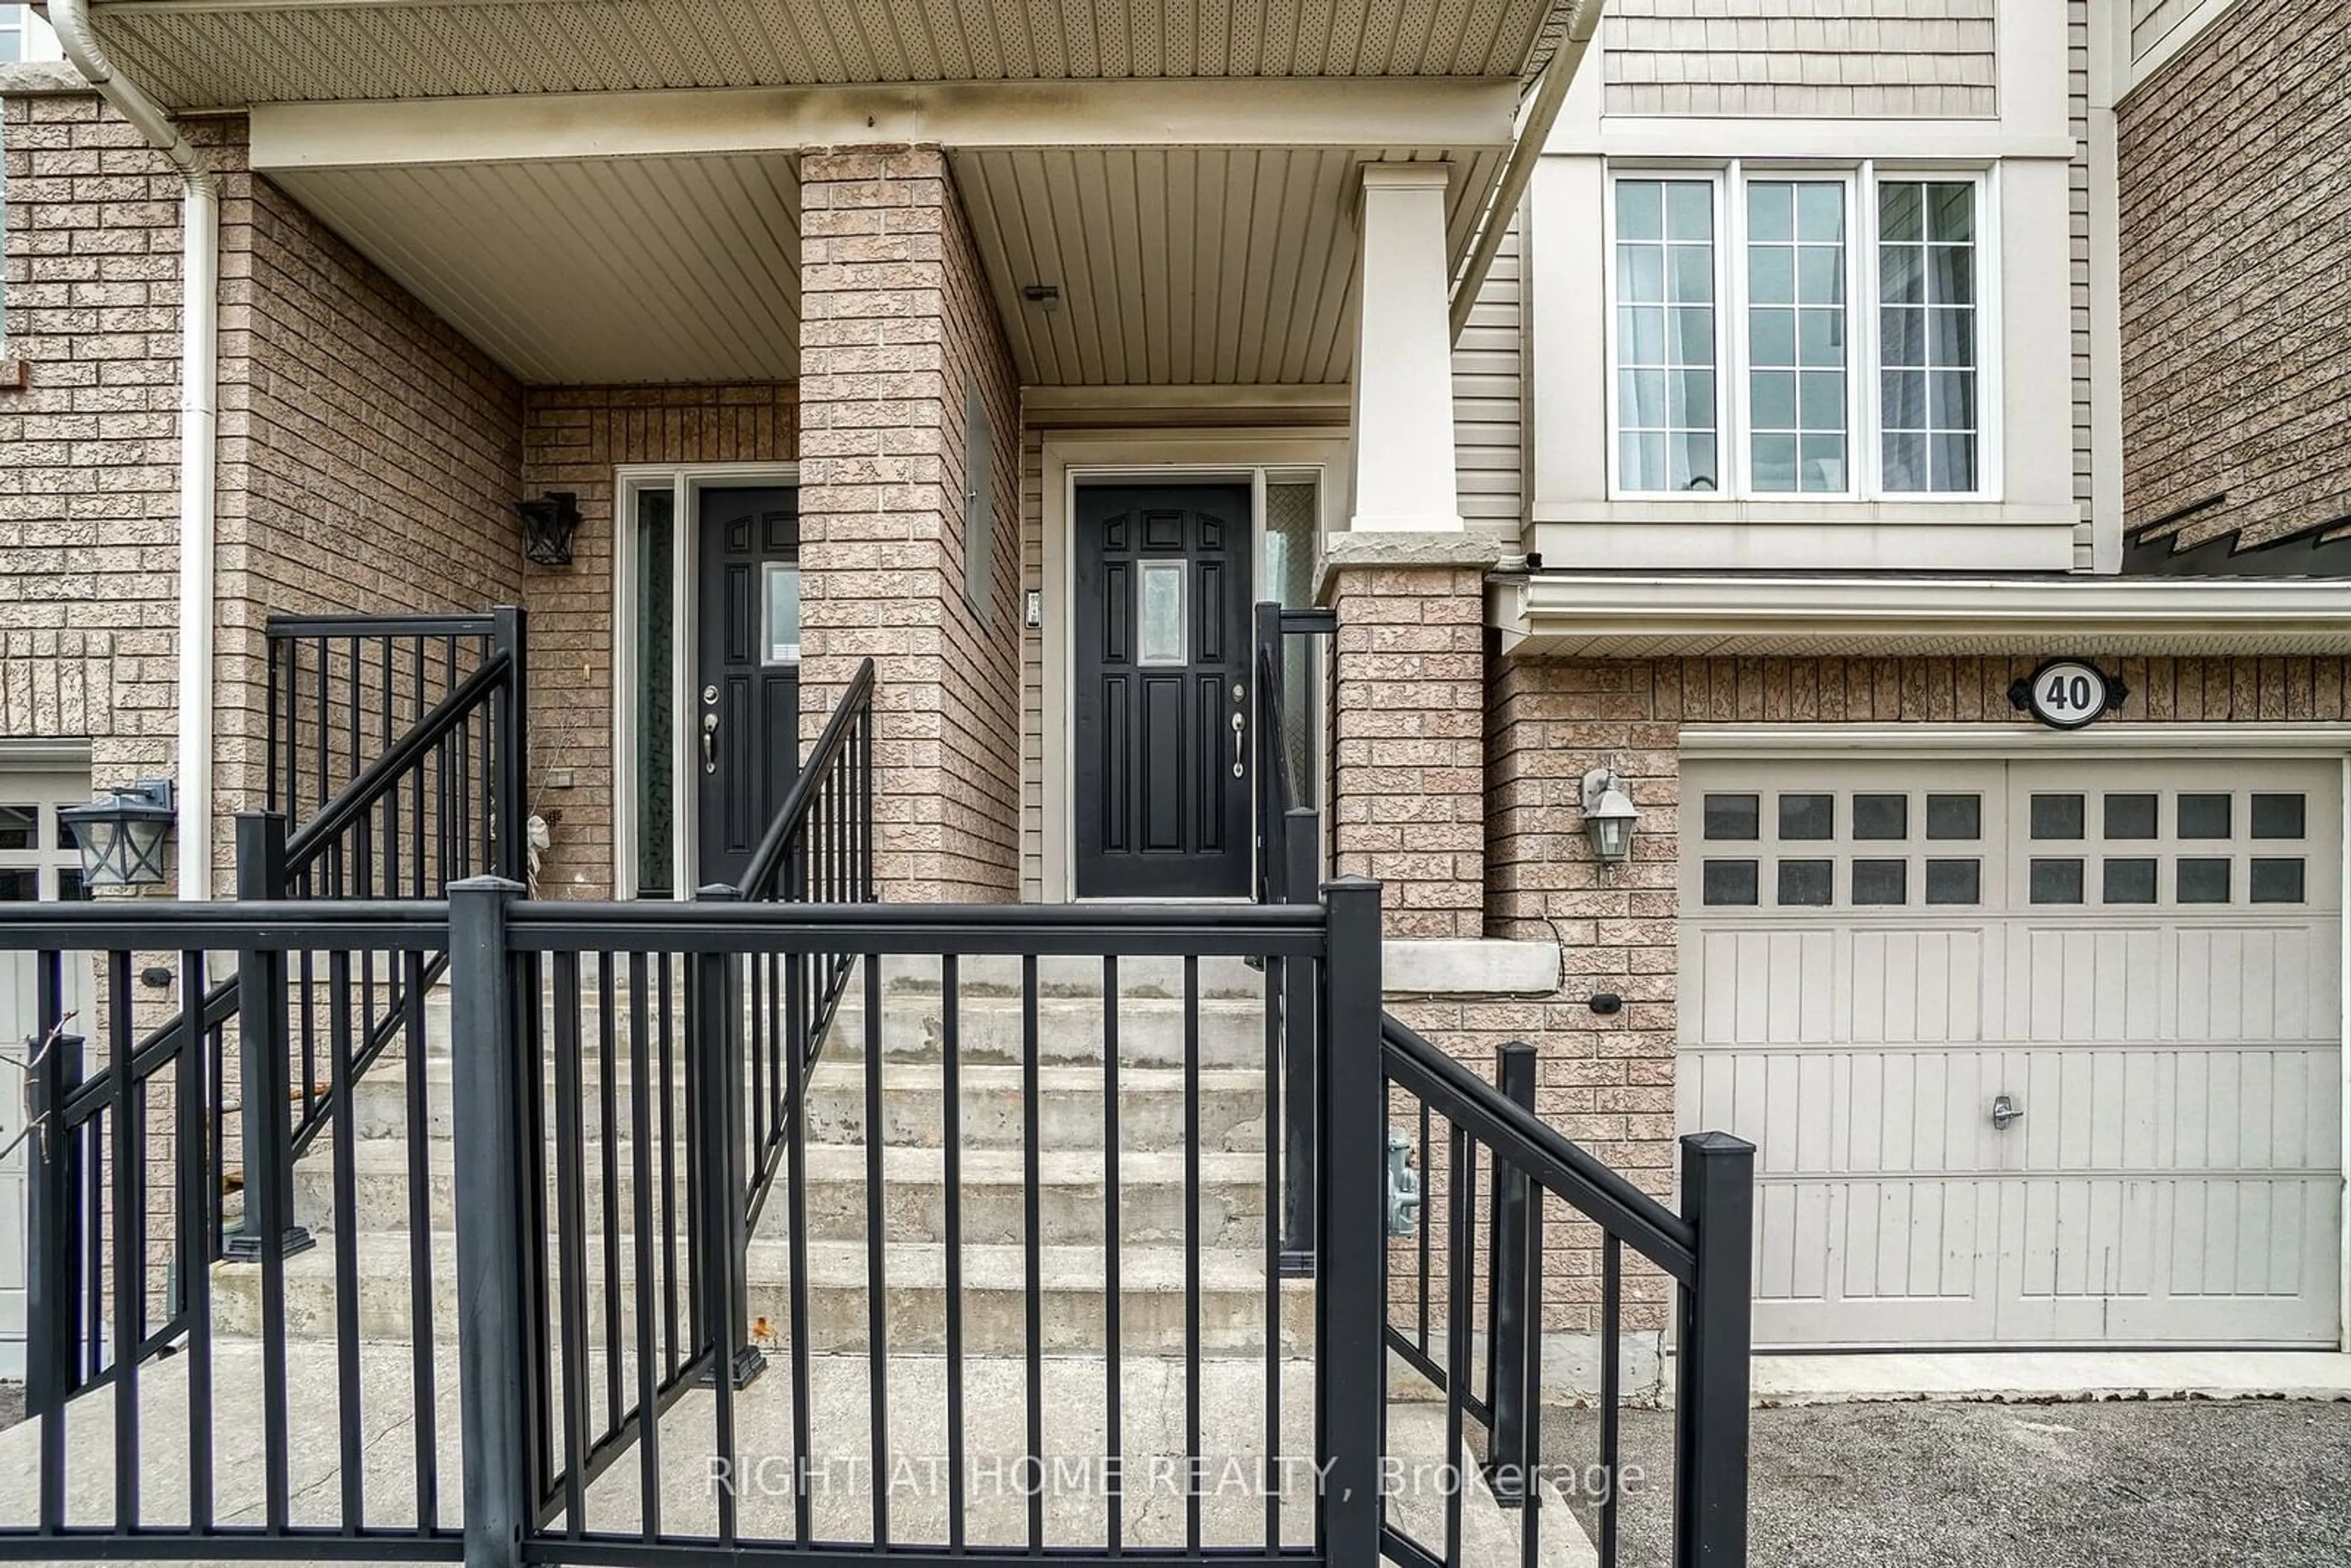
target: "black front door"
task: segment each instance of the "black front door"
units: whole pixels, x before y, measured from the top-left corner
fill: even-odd
[[[697,886],[737,883],[797,773],[799,637],[797,494],[791,487],[707,488],[700,491],[697,657],[693,724],[699,818]]]
[[[1251,883],[1248,725],[1250,719],[1249,633],[1251,506],[1247,486],[1219,485],[1081,487],[1075,507],[1075,886],[1079,897],[1246,897]]]

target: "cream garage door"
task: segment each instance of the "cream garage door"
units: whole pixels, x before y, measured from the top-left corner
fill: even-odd
[[[35,1019],[34,958],[28,954],[0,953],[0,1147],[16,1145],[0,1161],[0,1379],[23,1377],[26,1302],[26,1147],[18,1140],[25,1122],[23,1064]],[[89,770],[0,769],[0,906],[80,897],[79,856],[57,819],[57,809],[90,799]],[[68,993],[63,1005],[89,1019],[92,977],[87,965],[67,964],[63,972]]]
[[[2077,760],[1885,762],[1823,757],[1800,761],[1691,761],[1683,773],[1679,1120],[1685,1128],[1726,1127],[1759,1145],[1756,1337],[1765,1345],[2335,1345],[2341,1276],[2341,766],[2334,761]]]

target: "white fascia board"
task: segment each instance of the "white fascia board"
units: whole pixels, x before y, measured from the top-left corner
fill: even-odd
[[[2289,638],[2311,651],[2351,650],[2351,594],[2341,582],[2317,580],[2077,578],[2063,580],[1670,576],[1539,572],[1498,598],[1502,630],[1515,640],[1587,646],[1687,640],[1716,651],[1791,641],[1899,646],[2036,638],[2072,648],[2125,643],[2153,653],[2169,643],[2190,641],[2201,648],[2232,637],[2272,643]]]
[[[779,152],[825,146],[933,144],[965,149],[1083,146],[1504,148],[1511,143],[1518,83],[1505,79],[1270,79],[968,83],[528,95],[493,98],[260,105],[251,111],[251,164],[260,171]]]

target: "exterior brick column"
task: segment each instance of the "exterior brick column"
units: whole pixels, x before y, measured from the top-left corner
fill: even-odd
[[[876,659],[876,870],[883,898],[902,902],[1010,900],[1018,895],[1019,802],[1019,382],[943,153],[934,147],[813,151],[803,158],[801,425],[802,741],[812,743],[862,658]],[[987,593],[977,605],[967,595],[967,498],[984,488],[994,499]],[[993,436],[989,474],[966,475],[967,398],[977,387]]]
[[[1394,533],[1340,534],[1330,540],[1323,570],[1322,596],[1335,610],[1339,622],[1334,653],[1332,845],[1337,874],[1374,876],[1384,883],[1384,930],[1389,936],[1472,937],[1483,935],[1485,858],[1483,578],[1499,556],[1492,541],[1463,534]]]

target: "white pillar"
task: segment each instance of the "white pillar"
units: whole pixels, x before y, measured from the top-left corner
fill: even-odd
[[[1368,163],[1362,170],[1360,308],[1353,374],[1353,457],[1352,528],[1358,531],[1462,532],[1457,485],[1445,215],[1450,165],[1439,163]]]

